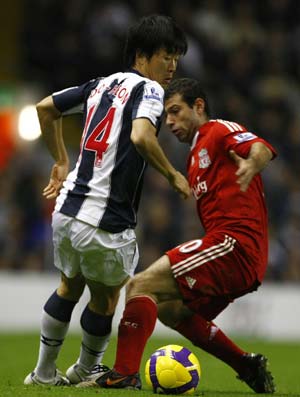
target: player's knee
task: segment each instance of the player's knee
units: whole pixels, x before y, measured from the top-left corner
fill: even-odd
[[[128,283],[127,282],[126,291],[127,297],[130,297],[135,294],[138,289],[138,279],[137,281],[138,276],[136,276],[131,279],[130,279]]]
[[[100,315],[106,316],[110,316],[114,315],[117,303],[118,303],[118,298],[114,299],[107,298],[109,299],[102,299],[101,301],[93,299],[90,300],[89,305],[90,309],[96,313]]]
[[[118,288],[110,287],[102,287],[95,288],[95,285],[91,289],[91,285],[89,282],[91,297],[89,305],[92,310],[99,314],[104,315],[113,315],[116,307],[118,303],[120,294],[120,290]]]
[[[187,320],[191,315],[191,311],[187,307],[182,304],[182,301],[178,300],[174,300],[170,302],[166,302],[158,304],[158,317],[161,322],[165,325],[169,327],[174,329],[180,323]]]
[[[127,298],[129,298],[133,296],[147,294],[148,292],[146,287],[147,285],[145,277],[143,273],[140,273],[136,275],[128,282],[126,289]]]
[[[62,276],[60,284],[57,290],[58,295],[66,299],[74,301],[78,301],[80,298],[83,292],[85,284],[84,279],[78,277],[75,279],[68,279],[64,276]]]
[[[57,290],[58,295],[65,299],[78,302],[80,298],[82,293],[78,290],[74,290],[69,288],[65,286],[62,286],[60,285]]]

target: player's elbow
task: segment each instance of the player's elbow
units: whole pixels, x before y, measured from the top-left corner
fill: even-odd
[[[264,148],[265,148],[266,156],[268,162],[272,160],[273,158],[273,154],[271,150],[265,145]]]
[[[146,146],[146,139],[145,134],[142,133],[138,131],[134,130],[132,130],[131,135],[130,137],[132,142],[136,147],[137,149],[141,149]]]
[[[51,96],[50,96],[43,99],[39,102],[36,104],[36,108],[39,120],[51,119],[54,120],[58,119],[61,115],[61,114],[55,106],[53,102],[53,100]]]

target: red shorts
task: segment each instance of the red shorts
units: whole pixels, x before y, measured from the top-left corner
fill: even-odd
[[[189,241],[178,246],[166,253],[170,259],[172,272],[181,292],[184,303],[193,311],[201,315],[208,321],[212,320],[232,302],[236,298],[257,289],[260,284],[257,278],[256,271],[245,262],[245,253],[241,248],[235,239],[222,232],[209,233],[201,239]]]

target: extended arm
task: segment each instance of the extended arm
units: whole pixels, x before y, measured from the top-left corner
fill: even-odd
[[[188,182],[184,176],[174,168],[165,155],[155,135],[156,131],[154,127],[148,119],[140,118],[133,121],[133,126],[131,134],[131,139],[137,149],[144,159],[162,174],[169,182],[174,189],[181,194],[183,198],[187,198],[190,193]]]
[[[272,152],[266,145],[261,142],[254,142],[251,147],[248,157],[245,159],[236,154],[236,152],[232,150],[229,152],[231,157],[235,162],[237,164],[238,168],[236,172],[237,177],[237,182],[240,186],[241,191],[245,192],[247,190],[250,183],[253,177],[264,169],[272,158],[273,156]]]
[[[43,191],[43,195],[48,199],[56,198],[68,173],[69,167],[69,160],[63,139],[62,128],[62,121],[61,114],[55,106],[52,97],[48,96],[38,103],[36,107],[41,128],[42,135],[49,151],[54,159],[55,163],[52,168],[50,179],[48,184]]]

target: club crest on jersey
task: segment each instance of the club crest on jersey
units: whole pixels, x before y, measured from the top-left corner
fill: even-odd
[[[199,168],[208,168],[211,163],[210,156],[209,158],[208,152],[206,148],[204,148],[200,150],[199,155]]]

